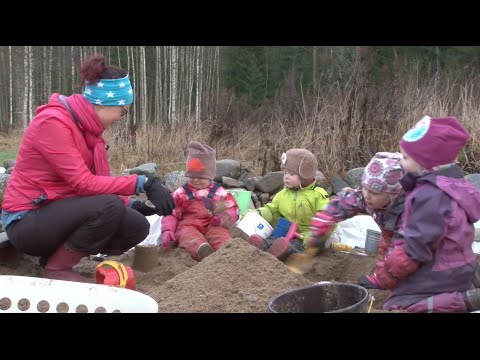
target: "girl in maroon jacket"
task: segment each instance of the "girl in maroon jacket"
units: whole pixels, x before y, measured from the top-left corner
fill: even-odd
[[[152,214],[167,215],[173,211],[174,204],[169,191],[153,178],[135,175],[114,177],[110,175],[105,141],[101,134],[113,123],[119,121],[127,114],[133,101],[133,92],[127,73],[120,68],[105,65],[105,56],[98,55],[86,60],[81,69],[81,83],[84,87],[83,94],[77,94],[67,97],[53,93],[48,104],[37,107],[36,113],[24,135],[13,172],[5,192],[2,207],[2,222],[11,243],[17,250],[32,256],[40,256],[45,278],[86,282],[86,280],[72,269],[83,257],[100,252],[109,255],[118,255],[142,241],[148,234],[149,224],[145,217]],[[149,202],[139,202],[127,196],[146,192]]]
[[[400,237],[395,239],[385,258],[384,266],[371,276],[367,276],[364,280],[378,288],[393,290],[382,307],[386,310],[406,310],[410,312],[460,312],[480,310],[480,289],[475,288],[475,275],[478,265],[472,247],[474,236],[474,223],[480,219],[480,192],[474,185],[463,178],[463,174],[455,164],[455,160],[464,146],[470,140],[470,135],[454,117],[432,118],[426,116],[404,135],[400,142],[400,149],[403,156],[402,165],[407,173],[400,181],[406,193],[405,205]]]

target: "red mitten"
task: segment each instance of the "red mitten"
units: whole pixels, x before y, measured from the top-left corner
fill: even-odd
[[[209,224],[211,226],[221,226],[222,224],[222,218],[220,216],[216,215],[211,218]]]
[[[375,273],[372,277],[376,278],[377,283],[382,290],[387,289],[391,290],[397,287],[399,280],[399,279],[395,277],[389,272],[384,268],[379,273]]]

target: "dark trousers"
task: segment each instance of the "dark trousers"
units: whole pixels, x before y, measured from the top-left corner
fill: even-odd
[[[149,232],[149,223],[145,216],[134,210],[125,206],[125,204],[118,196],[106,194],[86,197],[76,197],[54,201],[32,212],[23,218],[10,224],[6,231],[11,243],[18,251],[33,256],[49,256],[62,244],[66,242],[68,248],[93,254],[119,255],[144,240]]]

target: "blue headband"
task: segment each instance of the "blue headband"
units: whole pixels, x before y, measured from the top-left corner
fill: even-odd
[[[133,104],[133,92],[132,87],[127,75],[125,77],[117,79],[102,79],[97,83],[90,86],[87,80],[83,94],[86,99],[91,103],[95,105],[112,106],[121,106]]]

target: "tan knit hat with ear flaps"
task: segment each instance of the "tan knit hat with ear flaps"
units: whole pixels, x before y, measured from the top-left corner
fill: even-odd
[[[318,164],[317,160],[313,154],[309,151],[305,149],[291,149],[282,154],[281,161],[281,170],[287,170],[299,175],[302,180],[307,180],[314,179],[316,173],[318,169]]]
[[[189,142],[185,177],[193,177],[206,178],[212,180],[216,177],[216,153],[214,149],[207,145],[204,145],[195,141]]]

